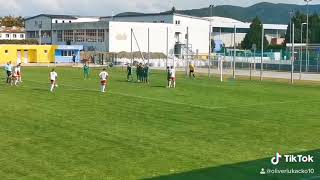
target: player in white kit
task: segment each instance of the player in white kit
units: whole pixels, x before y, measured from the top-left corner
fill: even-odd
[[[52,93],[57,86],[58,88],[57,81],[58,75],[55,71],[55,69],[52,69],[52,70],[49,75],[50,80],[51,82],[51,86],[50,90]]]
[[[170,78],[169,81],[169,88],[175,88],[176,86],[176,72],[174,67],[172,65],[169,71]]]
[[[15,67],[14,72],[12,76],[11,83],[12,86],[14,84],[15,86],[19,85],[17,84],[22,82],[21,77],[21,63],[20,63]]]
[[[104,93],[106,92],[106,88],[108,81],[109,75],[105,68],[104,68],[102,72],[99,74],[101,85],[101,92]]]

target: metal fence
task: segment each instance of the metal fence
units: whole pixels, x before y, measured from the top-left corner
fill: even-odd
[[[151,68],[162,69],[166,69],[167,66],[174,66],[178,69],[185,72],[187,76],[189,69],[189,65],[193,64],[199,73],[206,73],[210,76],[223,73],[223,74],[247,76],[267,76],[276,77],[279,75],[279,79],[283,77],[287,78],[291,76],[291,72],[293,69],[293,76],[299,74],[318,74],[320,70],[320,56],[318,51],[310,51],[309,61],[306,60],[306,53],[297,50],[295,53],[295,59],[292,64],[290,53],[289,51],[282,51],[284,52],[274,51],[264,52],[263,57],[260,52],[242,51],[235,52],[230,50],[223,53],[213,54],[208,62],[208,56],[204,55],[176,55],[168,57],[164,57],[160,54],[158,58],[155,54],[152,59],[130,58],[124,56],[120,57],[117,53],[95,52],[83,52],[81,56],[82,61],[86,61],[94,64],[116,66],[124,66],[127,64],[148,63]],[[275,74],[278,72],[282,74]],[[262,69],[263,73],[260,73]],[[317,78],[312,80],[318,80]]]

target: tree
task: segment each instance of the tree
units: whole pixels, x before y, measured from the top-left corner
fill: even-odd
[[[309,19],[310,24],[309,28],[310,32],[309,30],[310,43],[317,44],[315,43],[320,43],[320,16],[316,14],[314,14],[310,16]]]
[[[301,39],[301,27],[302,23],[306,23],[307,22],[307,18],[306,15],[301,13],[302,12],[297,11],[293,17],[292,17],[291,21],[295,26],[295,31],[294,29],[295,37],[295,43],[300,43]],[[289,22],[288,27],[286,32],[285,41],[287,43],[291,42],[290,39],[290,30],[292,34],[292,32],[290,28],[290,24]],[[303,42],[305,42],[306,38],[305,34],[306,30],[306,26],[304,24],[303,32],[302,32],[304,36],[303,37]],[[291,36],[292,38],[292,35]]]
[[[3,26],[10,27],[15,26],[20,27],[24,27],[24,20],[21,16],[17,17],[11,16],[4,16],[6,17],[2,17],[0,20],[0,25]]]
[[[295,25],[294,34],[295,32],[295,40],[294,38],[295,43],[300,43],[301,41],[301,33],[303,38],[302,40],[304,44],[306,41],[306,36],[307,26],[305,25],[303,25],[303,32],[301,32],[301,28],[302,23],[306,23],[307,22],[307,18],[306,14],[303,14],[298,11],[297,11],[291,20]],[[309,39],[309,43],[320,43],[320,17],[318,14],[314,14],[309,16],[309,33],[308,31]],[[290,41],[290,27],[288,24],[288,26],[285,38],[286,43],[289,43]]]
[[[256,44],[257,49],[261,49],[262,42],[261,44],[262,37],[261,39],[262,31],[262,23],[258,17],[257,17],[255,18],[254,18],[250,26],[249,32],[246,35],[244,39],[241,43],[241,47],[244,49],[251,49],[254,43],[255,44]],[[268,44],[269,44],[267,39],[264,35],[264,48],[267,48]]]

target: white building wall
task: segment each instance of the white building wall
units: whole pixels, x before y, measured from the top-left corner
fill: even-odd
[[[186,43],[187,39],[185,38],[187,33],[187,27],[189,30],[189,44],[192,45],[192,50],[195,54],[197,52],[200,54],[208,54],[209,48],[209,25],[210,25],[209,21],[203,19],[184,16],[175,15],[174,18],[175,28],[176,32],[180,32],[181,33],[179,38],[181,43],[187,44]],[[179,24],[175,24],[178,20]]]
[[[79,18],[75,19],[52,19],[52,23],[74,23],[89,22],[97,22],[101,19],[97,18]]]
[[[131,27],[137,40],[133,37],[133,51],[139,51],[138,44],[141,51],[144,52],[148,52],[148,27],[150,32],[150,52],[161,52],[166,54],[167,44],[167,27],[168,29],[169,45],[168,50],[169,48],[169,56],[172,56],[174,49],[174,35],[173,24],[143,23],[125,22],[109,22],[109,52],[119,52],[123,51],[127,52],[131,52]]]
[[[216,40],[220,40],[224,43],[226,47],[233,47],[234,45],[234,33],[222,33],[216,32],[213,34],[213,38],[216,42]],[[246,35],[246,33],[236,33],[236,37],[235,42],[236,42],[236,46],[240,45],[241,43],[244,39]],[[276,38],[277,37],[276,35],[272,35],[266,34],[265,36],[269,43],[271,43],[272,38]]]
[[[25,38],[25,33],[9,33],[3,32],[5,33],[0,33],[0,40],[24,40]]]
[[[224,43],[226,47],[233,47],[234,45],[234,33],[222,33],[220,34],[219,32],[217,33],[212,34],[215,36],[213,38],[216,42],[216,40],[220,40]],[[236,45],[238,45],[242,42],[246,35],[246,33],[237,33],[236,36]]]

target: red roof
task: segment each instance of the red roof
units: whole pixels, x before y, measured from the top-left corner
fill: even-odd
[[[7,27],[1,26],[0,28],[0,32],[3,33],[23,33],[25,32],[25,28],[19,27],[14,27],[16,26],[11,27]]]

